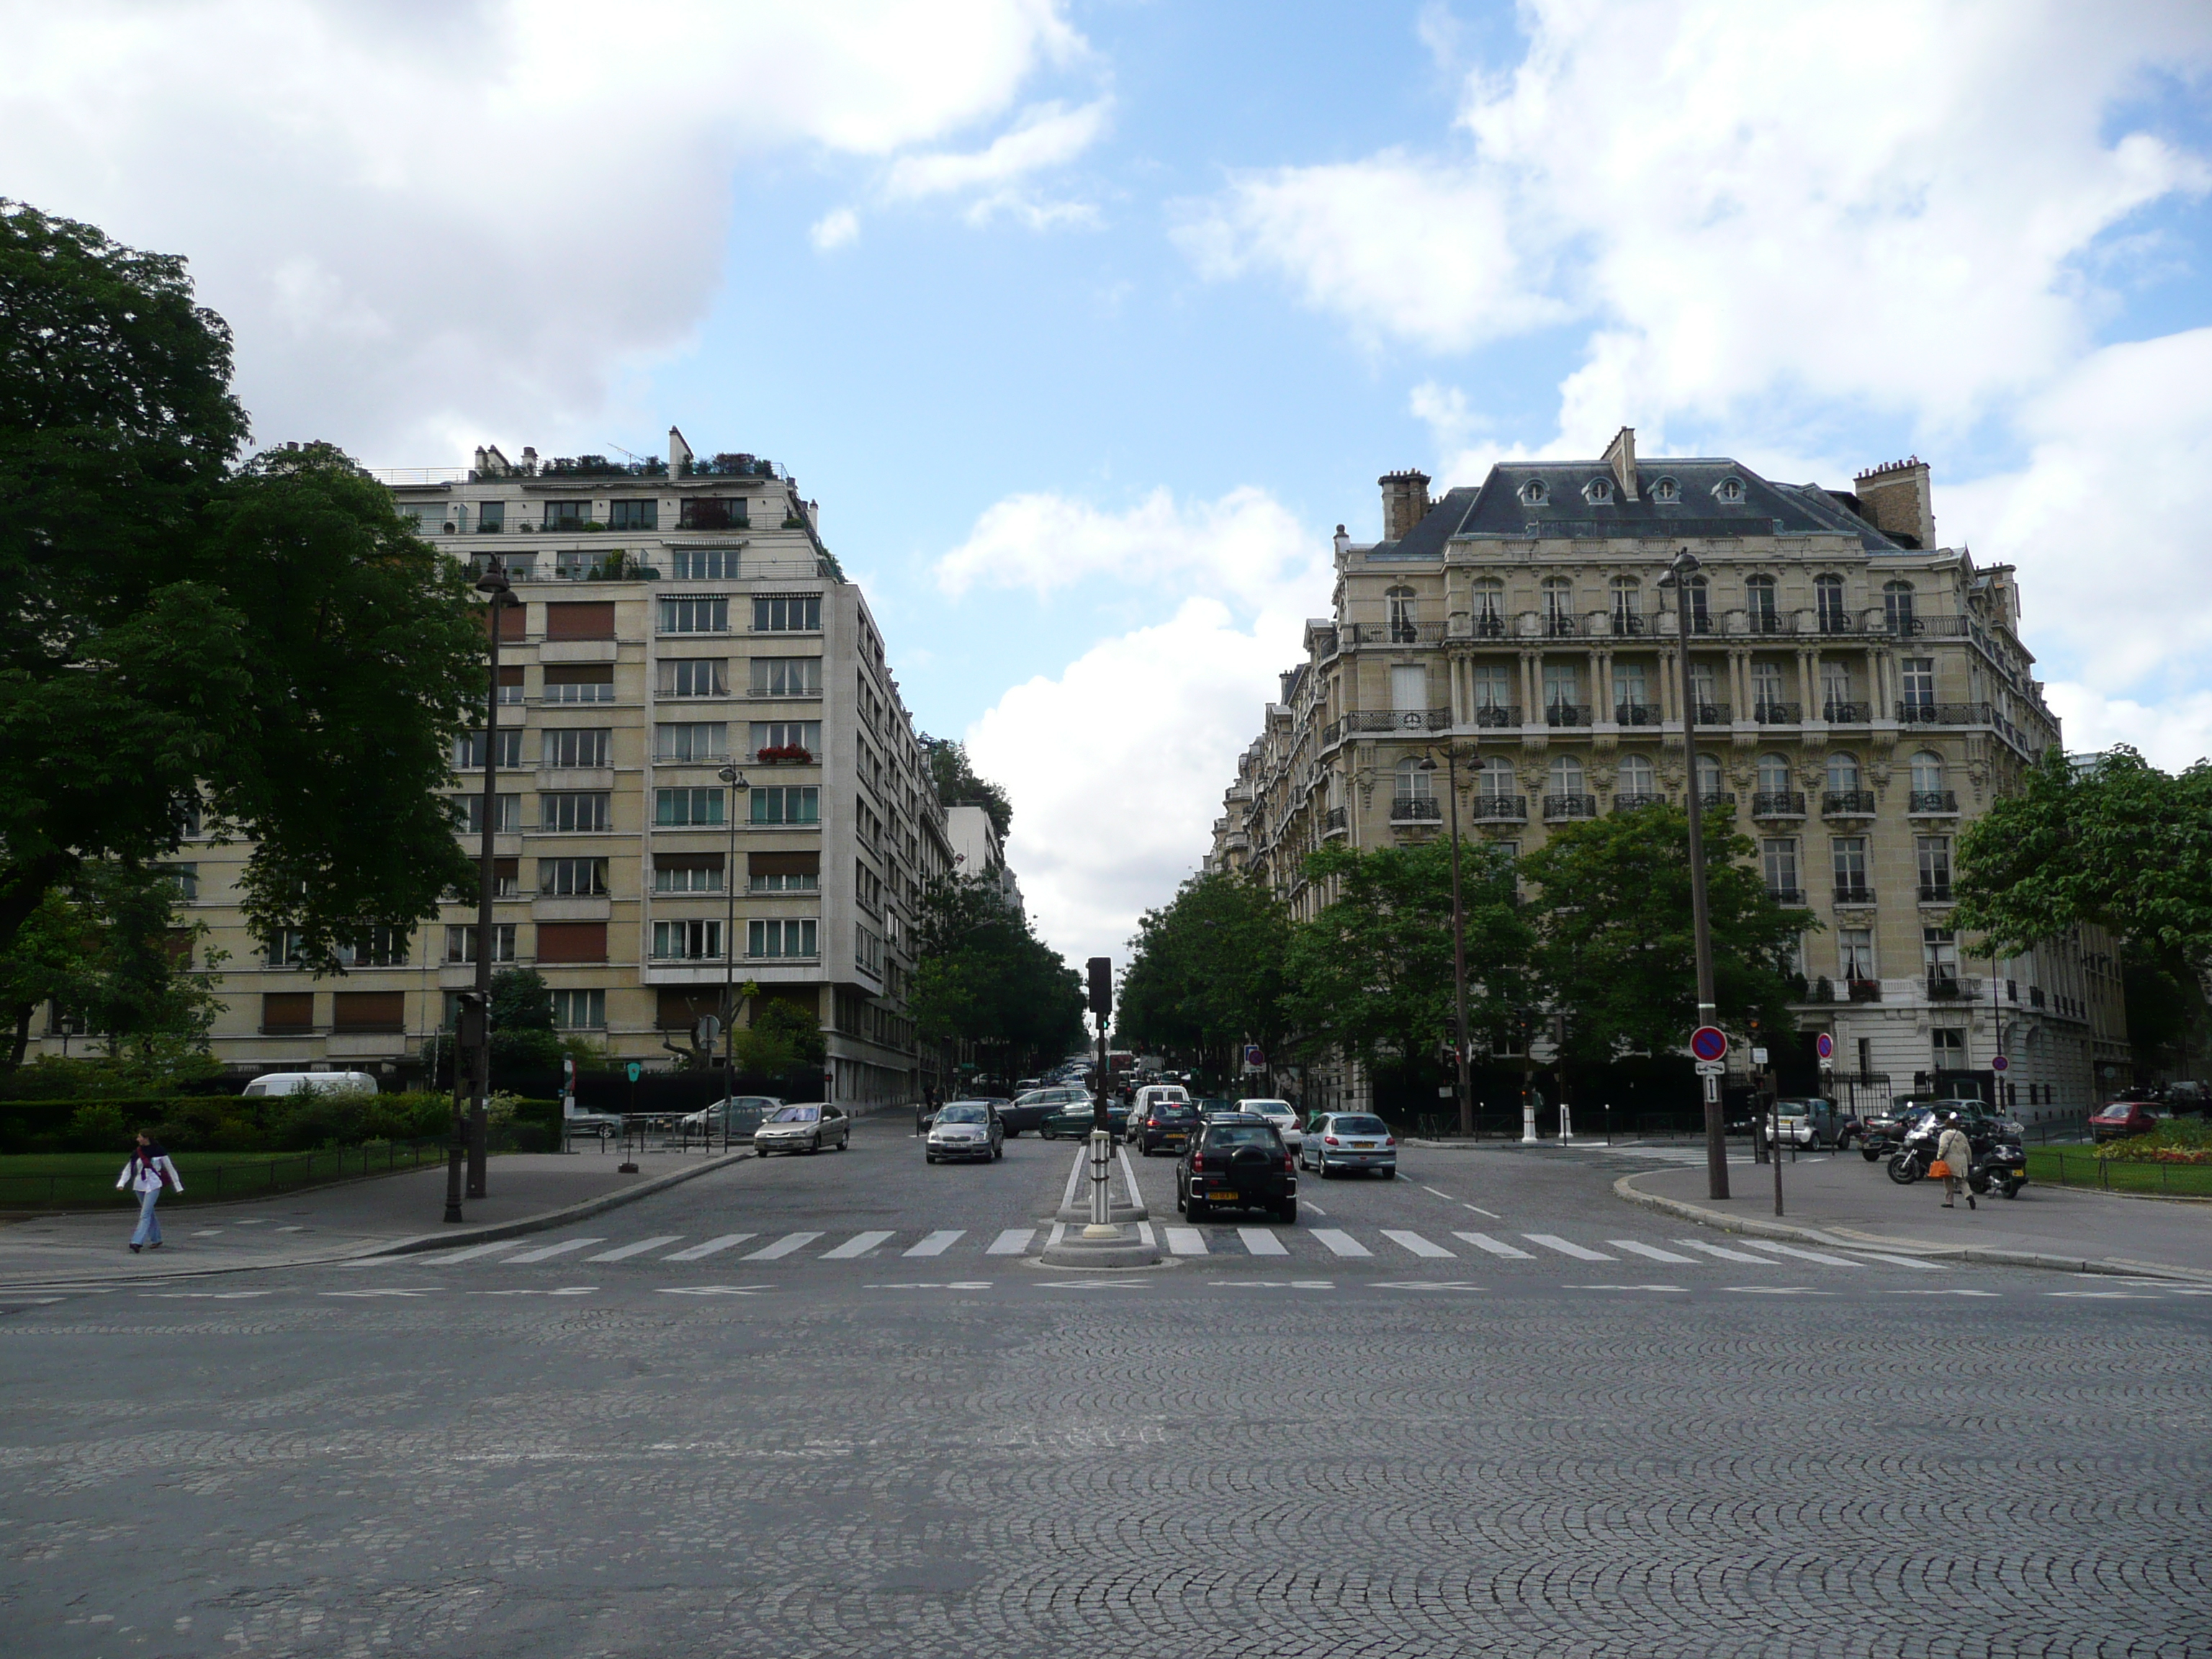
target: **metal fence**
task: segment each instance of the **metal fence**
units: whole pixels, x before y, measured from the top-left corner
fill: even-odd
[[[2063,1186],[2160,1196],[2212,1198],[2212,1164],[2142,1162],[2097,1157],[2094,1152],[2039,1147],[2031,1157],[2030,1177]]]

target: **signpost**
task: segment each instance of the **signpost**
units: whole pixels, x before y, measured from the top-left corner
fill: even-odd
[[[2002,1053],[1993,1055],[1990,1062],[1992,1070],[1996,1073],[2002,1073],[2008,1070],[2009,1066],[2008,1057]]]

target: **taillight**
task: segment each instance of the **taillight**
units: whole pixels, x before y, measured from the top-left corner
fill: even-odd
[[[1339,1145],[1339,1139],[1334,1133],[1323,1136],[1325,1145]]]
[[[1202,1152],[1194,1152],[1192,1158],[1191,1167],[1193,1170],[1199,1170],[1204,1169],[1204,1160]]]
[[[1382,1144],[1385,1147],[1395,1147],[1395,1138],[1386,1136],[1385,1139]]]

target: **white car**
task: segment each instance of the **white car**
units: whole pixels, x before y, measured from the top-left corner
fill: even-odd
[[[850,1143],[850,1119],[835,1104],[781,1105],[768,1112],[752,1139],[757,1156],[764,1158],[772,1152],[817,1152],[829,1146],[842,1152]]]
[[[1260,1116],[1273,1125],[1286,1146],[1295,1152],[1303,1146],[1303,1132],[1296,1109],[1286,1101],[1273,1098],[1244,1098],[1237,1100],[1235,1106],[1240,1113]]]

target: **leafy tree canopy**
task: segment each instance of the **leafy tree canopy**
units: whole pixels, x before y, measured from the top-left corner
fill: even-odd
[[[1286,965],[1292,928],[1288,912],[1264,883],[1243,874],[1205,873],[1186,881],[1170,904],[1141,916],[1118,998],[1117,1028],[1127,1040],[1147,1049],[1214,1049],[1247,1039],[1271,1044],[1284,1029]]]
[[[1063,1052],[1083,1041],[1085,995],[1076,971],[1032,933],[1024,918],[1007,903],[988,877],[942,878],[923,890],[913,924],[917,962],[908,1002],[921,1035],[929,1041],[963,1040],[1030,1056]]]
[[[963,743],[957,740],[933,738],[924,733],[919,739],[927,757],[931,775],[939,799],[945,805],[973,805],[983,807],[1002,842],[1010,832],[1012,809],[1009,797],[1002,786],[980,777],[973,769]]]

